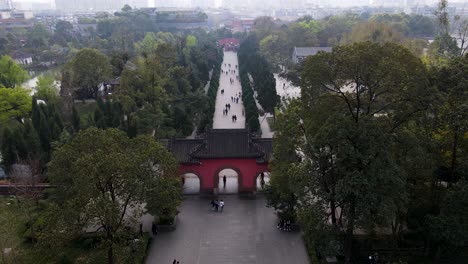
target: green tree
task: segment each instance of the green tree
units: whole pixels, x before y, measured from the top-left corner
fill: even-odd
[[[35,26],[28,32],[28,46],[32,47],[33,48],[38,48],[43,47],[48,45],[50,34],[46,27],[42,24],[38,23],[40,24],[33,25]]]
[[[272,17],[265,16],[263,17],[259,17],[255,19],[254,23],[254,27],[255,35],[256,33],[258,39],[262,39],[267,36],[271,34],[277,27]]]
[[[447,66],[443,66],[434,72],[435,82],[441,96],[438,107],[438,127],[434,134],[440,145],[442,160],[442,166],[448,169],[446,181],[450,184],[468,175],[466,168],[463,164],[466,164],[468,157],[464,149],[467,143],[466,133],[468,132],[468,71],[468,57],[458,57],[451,60]]]
[[[468,205],[468,184],[464,181],[454,186],[447,194],[443,202],[440,215],[436,216],[428,216],[426,220],[426,226],[429,234],[430,240],[436,248],[436,259],[437,261],[443,252],[444,251],[452,250],[455,248],[459,248],[463,247],[463,242],[468,240],[468,214],[465,209]]]
[[[176,161],[163,146],[149,136],[140,136],[130,140],[122,131],[115,129],[102,130],[95,128],[91,128],[80,132],[68,143],[60,147],[54,154],[49,166],[49,179],[55,187],[55,198],[51,207],[55,211],[54,220],[47,229],[50,233],[45,235],[44,239],[57,233],[65,232],[70,240],[82,233],[84,229],[102,229],[103,235],[102,245],[107,249],[108,263],[116,263],[115,252],[123,238],[128,236],[127,228],[136,228],[138,219],[142,216],[145,211],[144,203],[153,211],[158,211],[164,205],[163,211],[174,211],[180,201],[180,189],[166,189],[160,193],[161,187],[168,187],[176,174],[177,168]],[[161,199],[169,203],[163,205],[158,203]]]
[[[111,67],[107,57],[97,50],[85,48],[78,52],[71,61],[72,80],[76,90],[75,91],[81,99],[97,98],[98,94],[99,85],[110,77]]]
[[[0,124],[4,125],[11,120],[16,120],[20,123],[22,118],[28,117],[30,112],[32,108],[31,97],[28,91],[24,89],[20,88],[12,88],[14,89],[6,88],[0,88]]]
[[[428,88],[427,72],[422,62],[403,47],[388,43],[381,45],[367,42],[335,48],[332,53],[322,53],[308,58],[305,62],[302,78],[301,102],[290,105],[295,109],[286,109],[287,116],[279,118],[280,126],[277,131],[279,136],[294,137],[283,144],[280,152],[274,152],[275,162],[277,154],[280,158],[287,153],[299,156],[302,161],[290,164],[277,160],[279,169],[277,173],[273,164],[272,185],[276,182],[284,184],[294,182],[286,191],[295,193],[299,201],[300,220],[310,227],[324,227],[322,232],[318,229],[314,229],[309,233],[318,237],[330,236],[322,246],[328,250],[343,248],[347,263],[351,261],[353,233],[356,227],[371,231],[378,227],[393,225],[395,220],[406,207],[407,199],[404,168],[398,160],[393,148],[397,143],[394,135],[413,115],[426,109],[432,98],[431,92]],[[341,232],[345,233],[345,240],[341,247],[332,246],[338,241],[336,234]],[[292,180],[280,179],[289,176]]]
[[[63,46],[66,46],[68,42],[72,41],[73,31],[73,26],[70,22],[62,20],[60,20],[56,23],[55,27],[55,31],[54,33],[53,40],[54,42]]]
[[[4,87],[13,88],[22,83],[28,79],[28,75],[26,71],[19,66],[16,62],[14,62],[12,58],[8,56],[2,56],[0,60],[0,85]]]
[[[44,100],[49,103],[57,103],[59,99],[58,88],[56,87],[55,80],[52,76],[40,76],[37,81],[36,86],[36,92],[35,94],[36,98]]]
[[[402,42],[403,38],[402,34],[396,30],[390,25],[378,22],[363,22],[354,26],[350,34],[346,36],[343,40],[343,44],[350,44],[358,42],[364,42],[368,41],[382,44],[387,42],[400,43]]]

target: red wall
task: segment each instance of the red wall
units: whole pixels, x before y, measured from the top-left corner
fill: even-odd
[[[180,174],[193,173],[197,175],[200,179],[200,192],[212,192],[213,188],[218,186],[219,172],[224,169],[233,169],[238,173],[239,179],[239,192],[255,191],[256,187],[256,177],[262,172],[269,171],[267,163],[257,164],[255,159],[211,159],[207,160],[201,160],[201,165],[180,165]]]

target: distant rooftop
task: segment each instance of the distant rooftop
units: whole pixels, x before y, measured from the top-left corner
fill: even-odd
[[[306,56],[311,56],[315,55],[319,52],[321,51],[326,52],[330,52],[332,51],[332,47],[295,47],[294,50],[294,54],[297,56],[305,57]]]

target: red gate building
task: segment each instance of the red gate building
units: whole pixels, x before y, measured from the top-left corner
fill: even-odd
[[[179,163],[179,175],[190,173],[196,174],[200,181],[200,193],[213,193],[219,182],[219,172],[225,169],[232,169],[236,171],[238,175],[238,188],[239,192],[254,192],[256,189],[256,180],[258,175],[269,170],[268,166],[272,150],[272,139],[254,137],[247,129],[211,129],[201,139],[178,139],[172,138],[167,144],[168,150],[174,154]]]

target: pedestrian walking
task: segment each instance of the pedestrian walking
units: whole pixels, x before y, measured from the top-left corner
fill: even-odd
[[[281,219],[278,224],[277,227],[278,229],[282,230],[284,225],[284,221],[285,220]]]
[[[226,186],[227,179],[225,175],[223,177],[223,183],[224,189]]]
[[[232,121],[234,124],[234,115],[232,115]]]
[[[177,264],[177,260],[175,259],[174,259],[172,264]]]
[[[264,177],[265,175],[263,171],[260,175],[261,177],[262,182],[264,179]]]
[[[219,206],[219,202],[217,199],[215,202],[215,211],[218,211]]]
[[[225,205],[223,200],[221,200],[220,203],[220,212],[223,212],[224,205]]]
[[[158,232],[158,229],[155,223],[153,221],[152,226],[152,232],[153,236],[156,236]]]
[[[237,117],[238,116],[234,115],[234,122],[237,122]]]
[[[242,109],[242,116],[246,115],[245,114],[244,109]]]
[[[228,108],[230,111],[231,106],[228,102]]]
[[[143,235],[143,225],[141,222],[139,225],[139,232],[141,238]]]
[[[236,98],[236,103],[240,102],[239,101],[239,97]]]

